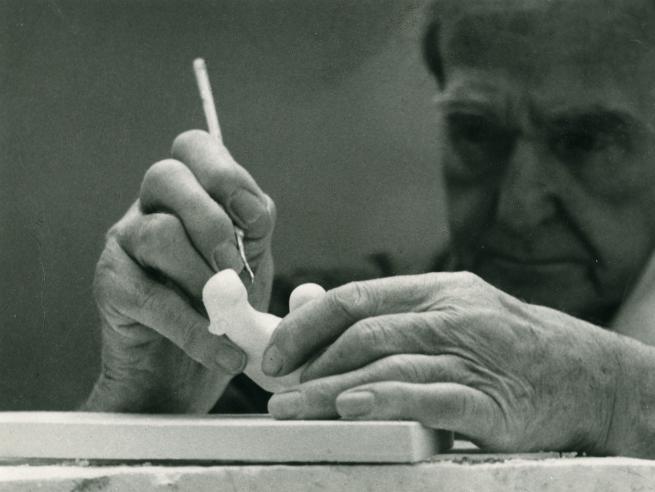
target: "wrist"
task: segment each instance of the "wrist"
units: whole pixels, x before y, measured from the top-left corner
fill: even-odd
[[[138,385],[118,381],[106,376],[105,374],[101,374],[98,378],[85,402],[81,405],[80,410],[84,411],[101,412],[144,413],[165,413],[166,411],[164,407],[157,409],[157,403],[151,398],[152,392],[145,387]]]
[[[207,413],[214,405],[231,379],[231,376],[215,377],[212,384],[208,381],[198,381],[195,391],[188,388],[182,388],[178,390],[171,386],[143,385],[134,380],[128,381],[118,381],[101,373],[86,401],[80,407],[80,411],[97,412],[143,413]]]
[[[615,342],[613,343],[616,374],[611,417],[604,444],[601,449],[604,454],[650,458],[655,457],[655,348],[646,345],[626,337],[612,334]]]

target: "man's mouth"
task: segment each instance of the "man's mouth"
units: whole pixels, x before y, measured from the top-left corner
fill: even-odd
[[[506,269],[518,271],[519,270],[526,271],[547,273],[574,268],[583,268],[587,263],[586,259],[570,255],[536,256],[520,256],[513,254],[490,249],[486,249],[478,258],[478,264],[482,266],[490,263]]]

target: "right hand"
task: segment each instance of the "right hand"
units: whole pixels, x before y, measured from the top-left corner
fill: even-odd
[[[138,198],[121,220],[109,230],[105,247],[96,268],[95,294],[101,317],[103,349],[101,374],[84,408],[88,410],[139,412],[207,412],[216,402],[233,376],[242,370],[246,362],[245,354],[227,338],[210,334],[202,302],[202,287],[216,271],[228,268],[241,272],[244,268],[237,249],[233,221],[244,230],[246,255],[256,277],[252,285],[246,280],[250,304],[260,310],[267,310],[274,271],[270,246],[275,219],[275,204],[259,187],[247,171],[236,163],[226,148],[217,140],[205,132],[195,130],[184,133],[177,137],[172,147],[172,158],[156,163],[146,172]]]

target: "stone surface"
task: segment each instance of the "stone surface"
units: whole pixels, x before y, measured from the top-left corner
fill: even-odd
[[[40,466],[28,465],[0,466],[0,491],[117,491],[122,490],[148,492],[153,491],[275,491],[295,492],[306,491],[364,491],[368,490],[396,492],[401,491],[462,492],[479,491],[496,492],[531,491],[612,492],[653,490],[655,482],[655,462],[643,460],[622,458],[600,458],[546,457],[539,455],[532,459],[528,456],[487,455],[478,461],[471,455],[465,459],[454,453],[450,459],[409,465],[301,465],[159,466],[148,465],[118,466],[86,466],[71,464]]]

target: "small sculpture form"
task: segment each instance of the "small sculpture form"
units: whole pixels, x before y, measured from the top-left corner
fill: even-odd
[[[262,388],[270,392],[278,392],[299,384],[302,370],[304,366],[285,376],[279,377],[270,377],[264,374],[261,369],[263,351],[266,347],[274,330],[282,319],[271,314],[256,311],[248,302],[246,289],[234,270],[228,269],[215,274],[206,284],[203,290],[203,301],[210,320],[209,332],[218,335],[226,335],[247,354],[248,360],[244,371],[246,375]],[[324,294],[325,290],[315,284],[304,284],[299,286],[292,292],[289,302],[290,309],[293,310],[308,301]]]

